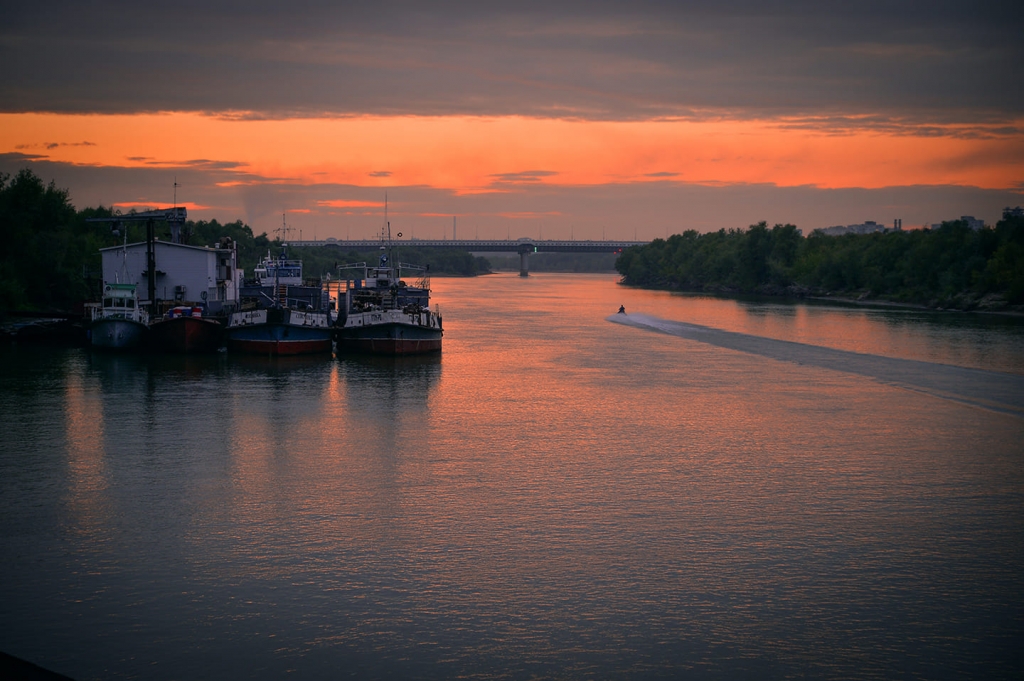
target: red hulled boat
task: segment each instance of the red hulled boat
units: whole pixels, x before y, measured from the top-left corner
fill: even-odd
[[[223,335],[223,325],[215,319],[203,318],[201,307],[178,306],[173,308],[162,318],[150,325],[150,343],[153,349],[163,352],[192,354],[216,351],[221,346]]]

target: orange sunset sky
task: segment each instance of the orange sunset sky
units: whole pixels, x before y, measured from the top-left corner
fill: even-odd
[[[1004,206],[1024,203],[1024,115],[1018,78],[1022,52],[998,11],[971,11],[940,5],[928,19],[900,3],[835,10],[795,3],[765,11],[755,2],[717,5],[625,3],[497,6],[384,4],[382,12],[301,2],[288,12],[256,2],[145,9],[115,2],[88,12],[70,3],[54,15],[23,7],[0,30],[0,57],[15,68],[0,78],[0,172],[27,168],[69,190],[76,206],[159,207],[177,200],[194,219],[246,220],[257,233],[278,228],[282,216],[305,237],[369,237],[380,225],[385,191],[393,223],[422,238],[448,235],[455,215],[465,236],[656,237],[687,229],[739,228],[760,220],[793,223],[804,229],[901,217],[906,228],[971,214],[994,224]],[[173,31],[139,38],[146,26],[177,26]]]

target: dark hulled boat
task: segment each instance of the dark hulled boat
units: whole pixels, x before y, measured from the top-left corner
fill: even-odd
[[[283,355],[330,353],[332,346],[332,332],[327,293],[321,286],[304,285],[301,260],[273,259],[268,256],[255,271],[256,279],[241,288],[242,309],[230,315],[226,332],[226,344],[229,351],[254,354]]]
[[[104,293],[101,306],[95,310],[89,329],[90,343],[93,348],[120,351],[136,350],[141,348],[148,332],[148,314],[140,307],[135,284],[106,283],[104,287]]]
[[[340,313],[336,322],[335,337],[338,352],[359,352],[388,355],[410,355],[441,351],[442,344],[442,320],[438,310],[430,311],[429,278],[426,268],[404,264],[390,265],[390,243],[380,257],[377,267],[367,267],[365,263],[341,268],[342,277],[338,289],[338,305]],[[418,272],[419,280],[415,285],[409,285],[401,279],[402,270]]]
[[[282,355],[329,353],[332,349],[330,328],[326,313],[305,311],[279,307],[243,311],[232,314],[228,332],[228,351],[253,354]]]

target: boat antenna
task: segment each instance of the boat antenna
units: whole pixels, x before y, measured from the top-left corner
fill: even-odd
[[[388,219],[388,204],[387,193],[385,193],[384,221],[379,235],[380,245],[380,250],[386,250],[386,242]]]
[[[181,243],[182,239],[181,231],[184,226],[185,228],[184,220],[179,221],[177,214],[176,191],[181,185],[176,182],[176,176],[174,176],[173,185],[173,205],[174,217],[173,221],[168,221],[171,232],[172,243]]]
[[[398,259],[398,247],[392,239],[390,227],[390,222],[388,222],[388,234],[389,254],[392,259],[391,265],[394,269],[394,275],[396,286],[401,275],[400,270],[400,263]]]
[[[274,263],[274,289],[275,307],[281,307],[279,276],[280,270],[283,263],[282,261],[285,255],[285,250],[283,248],[278,260],[278,262]],[[286,213],[282,211],[282,229],[286,240],[286,223],[285,221]]]

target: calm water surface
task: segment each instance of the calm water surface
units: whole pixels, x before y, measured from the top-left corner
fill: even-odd
[[[593,678],[1020,679],[1024,670],[1024,408],[1024,323],[998,318],[739,301],[622,289],[611,275],[539,275],[434,280],[446,327],[443,356],[410,360],[126,357],[20,347],[1,350],[0,384],[0,649],[78,679]],[[845,370],[850,353],[862,364],[903,371],[900,385]],[[991,385],[996,403],[964,404],[959,395]],[[921,393],[933,374],[971,385]],[[607,319],[621,304],[647,327]]]

